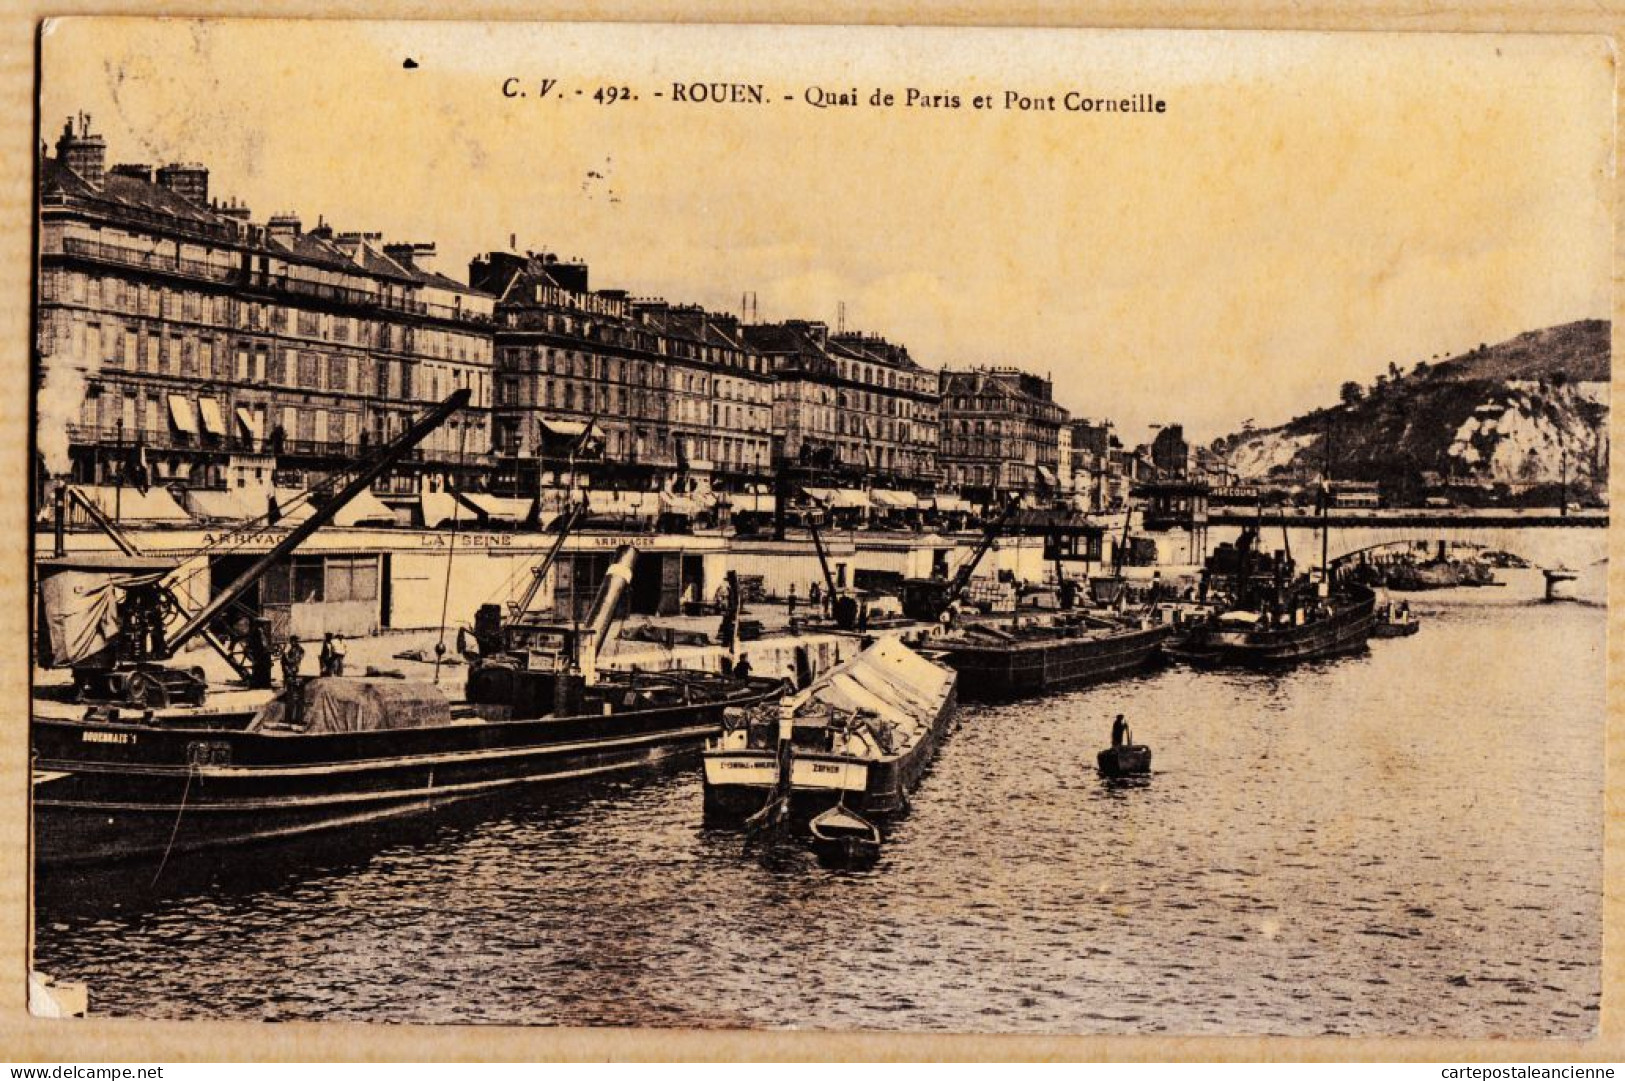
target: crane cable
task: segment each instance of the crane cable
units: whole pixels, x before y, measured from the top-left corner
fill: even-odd
[[[435,657],[433,683],[438,686],[443,658],[446,651],[445,638],[450,587],[452,574],[452,563],[456,550],[461,504],[454,496],[452,523],[448,547],[438,634],[438,639],[435,646]],[[465,448],[467,431],[466,427],[459,432],[459,461]]]

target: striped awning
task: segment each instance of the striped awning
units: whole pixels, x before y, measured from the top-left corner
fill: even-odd
[[[170,394],[168,398],[169,413],[173,424],[177,431],[193,435],[198,434],[197,422],[193,404],[190,399],[178,394]]]
[[[245,407],[239,406],[236,411],[237,418],[244,431],[253,439],[258,440],[263,438],[261,422],[257,416]]]
[[[190,523],[193,519],[166,489],[154,487],[143,493],[138,488],[127,485],[121,489],[110,485],[89,486],[79,485],[79,490],[93,501],[104,514],[122,521],[126,520],[171,523]]]
[[[445,492],[425,492],[421,497],[421,508],[424,527],[432,529],[439,528],[469,521],[473,517],[453,494]]]
[[[210,397],[201,397],[198,402],[199,417],[204,431],[208,434],[216,436],[223,436],[227,434],[220,403],[218,399]]]
[[[854,489],[817,488],[809,487],[803,489],[806,494],[818,502],[832,508],[843,509],[869,508],[872,504],[866,492]]]
[[[461,492],[455,495],[467,506],[472,508],[484,521],[510,525],[522,525],[529,517],[533,504],[532,500],[501,497],[483,493]]]
[[[869,493],[875,504],[881,507],[891,509],[912,509],[918,507],[918,499],[913,493],[878,489],[874,489]]]

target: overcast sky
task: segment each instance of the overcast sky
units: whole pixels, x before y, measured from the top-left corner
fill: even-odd
[[[1609,314],[1612,59],[1601,40],[1563,37],[1154,34],[1010,31],[68,20],[50,26],[43,45],[42,132],[52,142],[68,113],[89,111],[113,161],[203,161],[215,195],[246,200],[258,221],[282,210],[395,239],[438,241],[444,270],[463,278],[470,255],[509,244],[588,260],[594,285],[737,311],[744,291],[755,291],[761,319],[837,319],[905,343],[926,367],[1008,363],[1055,376],[1057,398],[1077,416],[1111,416],[1133,443],[1155,422],[1179,421],[1204,441],[1251,418],[1265,426],[1335,399],[1339,383],[1540,327]],[[1033,97],[1154,95],[1167,112],[1108,115],[1004,109],[1007,89]],[[675,81],[761,84],[767,104],[673,104]],[[897,95],[894,108],[811,108],[807,88]],[[907,88],[961,97],[959,109],[903,107]],[[640,100],[601,105],[590,99],[597,87],[628,87]],[[518,78],[528,97],[503,97],[505,78]]]

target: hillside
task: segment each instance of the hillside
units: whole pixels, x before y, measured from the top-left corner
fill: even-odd
[[[1436,377],[1460,381],[1483,379],[1517,380],[1551,379],[1558,374],[1573,382],[1607,382],[1610,378],[1610,323],[1600,320],[1588,320],[1525,333],[1505,342],[1439,363],[1433,370]]]
[[[1513,492],[1558,483],[1566,464],[1571,491],[1590,496],[1606,490],[1609,356],[1609,323],[1586,321],[1531,332],[1402,374],[1392,370],[1370,386],[1344,385],[1342,404],[1317,410],[1275,428],[1242,432],[1216,442],[1243,480],[1319,477],[1328,459],[1327,435],[1331,432],[1330,471],[1336,479],[1378,481],[1391,498],[1408,498],[1436,479],[1509,488]]]

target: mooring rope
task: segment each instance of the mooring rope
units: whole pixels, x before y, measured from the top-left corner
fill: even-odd
[[[156,887],[162,872],[165,868],[173,847],[187,802],[191,781],[197,770],[197,763],[189,763],[183,792],[171,833],[159,865],[152,880],[151,886]]]

